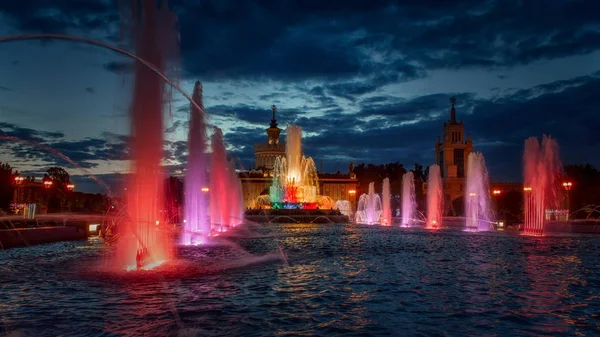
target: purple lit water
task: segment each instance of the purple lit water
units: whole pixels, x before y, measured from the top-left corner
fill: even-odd
[[[401,226],[406,227],[410,227],[413,223],[416,212],[417,206],[415,190],[414,179],[414,175],[411,170],[403,175],[402,180],[402,219]]]
[[[207,138],[206,133],[206,118],[203,107],[202,88],[200,82],[196,82],[193,93],[193,101],[203,109],[197,109],[194,105],[190,105],[190,117],[188,140],[188,157],[186,165],[184,205],[184,223],[180,243],[184,245],[189,245],[198,242],[204,242],[211,229],[208,214],[208,198],[207,193],[202,190],[208,187],[207,170],[206,142]]]
[[[489,177],[483,154],[476,152],[471,152],[468,157],[465,196],[465,206],[466,228],[470,230],[481,230],[479,231],[489,230],[492,218],[492,213],[489,186]]]
[[[370,182],[368,189],[368,194],[362,194],[359,198],[357,206],[357,210],[355,214],[355,221],[358,223],[371,225],[380,223],[382,211],[382,206],[381,197],[375,193],[374,186],[374,182]]]

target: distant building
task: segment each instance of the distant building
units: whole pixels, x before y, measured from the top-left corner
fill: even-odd
[[[270,123],[270,127],[266,129],[267,135],[267,143],[257,144],[254,146],[255,152],[255,168],[262,169],[272,170],[274,166],[277,157],[285,157],[285,143],[280,143],[280,135],[282,130],[278,128],[278,124],[276,118],[276,106],[272,105],[272,119]]]
[[[456,101],[456,97],[450,97],[451,106],[450,113],[450,118],[443,126],[443,141],[440,140],[439,136],[435,146],[436,163],[440,166],[443,183],[447,201],[453,201],[463,197],[465,188],[467,169],[467,160],[469,155],[473,150],[473,142],[468,134],[465,138],[465,133],[463,121],[457,122],[455,105]]]
[[[266,129],[267,135],[267,142],[262,144],[258,144],[254,146],[255,152],[256,168],[252,170],[239,173],[242,186],[243,200],[244,208],[252,208],[256,206],[255,202],[258,197],[269,193],[269,188],[272,184],[272,176],[274,164],[277,157],[286,157],[285,143],[280,141],[281,129],[277,127],[276,112],[276,106],[272,105],[272,116],[270,127]],[[332,174],[325,174],[319,171],[319,195],[328,196],[334,201],[341,200],[348,200],[356,210],[356,195],[358,182],[354,173],[350,172],[347,174],[338,173]]]

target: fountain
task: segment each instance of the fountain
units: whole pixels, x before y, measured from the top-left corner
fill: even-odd
[[[485,164],[485,160],[483,154],[476,152],[471,152],[468,157],[466,184],[465,197],[465,205],[466,227],[469,230],[478,230],[480,231],[489,230],[491,221],[491,202],[490,197],[488,172]]]
[[[379,195],[375,193],[374,188],[374,182],[370,182],[368,189],[368,194],[362,194],[359,199],[357,209],[355,216],[355,221],[359,223],[365,223],[370,225],[378,223],[380,222],[382,211],[382,204],[381,199]]]
[[[382,210],[381,223],[387,226],[391,225],[392,219],[391,202],[390,181],[387,177],[383,180],[382,193]]]
[[[173,257],[171,237],[161,225],[162,221],[158,211],[162,202],[161,197],[163,190],[163,173],[161,165],[163,154],[163,104],[166,95],[165,82],[142,63],[135,63],[135,80],[132,105],[130,112],[132,135],[130,143],[132,160],[131,169],[132,174],[127,187],[127,202],[128,218],[119,229],[119,237],[116,254],[116,266],[127,270],[152,268]],[[178,36],[175,23],[176,16],[168,10],[165,1],[159,10],[152,1],[145,1],[140,13],[131,13],[134,20],[133,30],[136,52],[141,57],[160,70],[171,70],[172,53],[176,48]]]
[[[426,228],[438,228],[442,226],[443,203],[444,203],[443,196],[443,186],[440,169],[439,165],[435,164],[429,167],[429,173],[427,187],[427,219]]]
[[[536,137],[530,137],[525,141],[524,156],[524,183],[525,205],[525,217],[524,230],[525,234],[534,235],[543,235],[547,208],[555,208],[559,199],[558,196],[558,178],[561,170],[561,166],[557,142],[544,134],[541,145]]]
[[[290,204],[302,207],[313,207],[309,204],[317,204],[319,197],[318,180],[318,176],[315,164],[312,158],[302,156],[301,140],[302,134],[302,130],[299,126],[293,125],[288,125],[286,132],[286,158],[277,157],[275,161],[273,183],[269,190],[270,194],[270,199],[272,203],[282,203]]]
[[[225,147],[223,141],[223,137],[221,129],[215,127],[215,131],[211,139],[211,145],[212,151],[210,171],[210,215],[213,230],[224,231],[231,225],[231,212],[229,206],[230,199],[228,193],[230,187],[229,164],[227,160]]]
[[[205,240],[206,235],[210,235],[210,223],[208,219],[208,202],[206,193],[201,190],[207,186],[206,143],[206,125],[202,99],[202,87],[199,81],[195,83],[193,95],[193,100],[203,109],[197,109],[194,105],[190,105],[190,120],[188,140],[188,160],[186,166],[185,188],[184,217],[185,221],[183,225],[183,231],[181,237],[181,244],[186,245],[201,243]]]
[[[350,201],[346,200],[337,200],[334,205],[333,208],[339,210],[343,215],[347,216],[351,216],[352,212],[352,209]]]
[[[413,221],[415,214],[417,206],[415,190],[414,178],[414,174],[411,170],[403,175],[402,182],[402,220],[401,227],[409,227]]]
[[[243,206],[243,198],[241,182],[237,174],[235,167],[235,162],[230,159],[228,171],[229,175],[229,186],[230,186],[226,192],[228,194],[230,214],[230,225],[234,227],[240,225],[243,220],[243,216],[244,211]]]

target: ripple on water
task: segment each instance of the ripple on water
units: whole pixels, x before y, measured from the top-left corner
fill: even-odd
[[[83,335],[115,336],[120,335],[201,336],[260,335],[423,335],[596,335],[599,331],[600,296],[596,293],[600,283],[600,258],[597,252],[600,238],[587,236],[525,237],[502,233],[470,233],[455,231],[428,232],[420,229],[349,225],[267,225],[258,229],[260,235],[230,236],[228,245],[212,247],[186,247],[179,249],[178,258],[156,271],[136,273],[116,273],[100,269],[107,249],[98,241],[58,243],[0,252],[0,330],[28,336]],[[285,251],[289,265],[282,264],[279,246]]]

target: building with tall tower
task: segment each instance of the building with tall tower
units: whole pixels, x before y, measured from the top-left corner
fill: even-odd
[[[268,141],[262,144],[257,144],[254,146],[255,160],[255,167],[259,169],[265,169],[269,170],[273,169],[277,157],[285,157],[285,143],[280,143],[280,135],[282,130],[278,128],[278,124],[276,118],[276,106],[272,104],[272,118],[270,123],[270,127],[266,129]]]
[[[280,141],[281,130],[278,126],[276,118],[276,106],[272,105],[272,118],[269,126],[266,130],[267,134],[267,143],[258,144],[254,146],[255,160],[255,168],[251,170],[238,173],[242,186],[243,202],[244,208],[251,208],[256,207],[255,202],[258,197],[269,193],[269,188],[272,184],[273,178],[273,168],[277,157],[286,157],[285,143]],[[354,173],[352,164],[347,174],[343,173],[337,173],[329,174],[318,171],[319,190],[321,195],[328,196],[333,200],[348,200],[355,211],[356,207],[358,182]]]
[[[439,136],[435,146],[436,163],[440,166],[444,189],[445,199],[449,206],[456,200],[463,197],[466,180],[467,168],[467,160],[469,155],[473,150],[473,143],[469,135],[465,137],[465,133],[463,121],[457,122],[455,105],[457,100],[454,96],[450,98],[451,105],[450,114],[450,118],[443,126],[443,141],[440,141]]]

